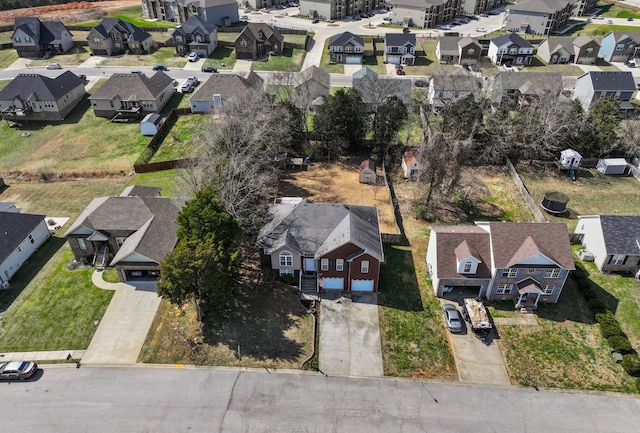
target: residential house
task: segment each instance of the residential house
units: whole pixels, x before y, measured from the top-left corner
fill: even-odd
[[[432,226],[429,241],[426,260],[435,294],[440,297],[447,293],[455,290],[468,297],[483,297],[490,300],[513,300],[516,308],[535,308],[541,303],[557,303],[570,271],[575,269],[566,223],[478,222],[474,226]]]
[[[427,95],[427,100],[431,106],[435,111],[452,104],[471,95],[476,102],[480,101],[482,94],[482,84],[481,79],[472,74],[467,73],[462,70],[444,74],[434,74],[431,78]]]
[[[61,54],[71,49],[74,45],[72,35],[67,29],[61,21],[41,21],[36,17],[16,17],[14,23],[14,30],[11,37],[13,46],[16,50],[19,57],[34,58],[38,58],[47,55]]]
[[[67,240],[76,260],[87,262],[99,269],[115,267],[122,281],[139,278],[157,278],[159,274],[159,265],[172,250],[177,242],[177,234],[178,225],[176,219],[184,203],[182,199],[159,196],[160,188],[135,186],[127,188],[119,197],[101,197],[93,199],[67,231],[64,236]]]
[[[299,282],[301,291],[315,293],[319,290],[340,290],[352,292],[377,292],[381,264],[385,261],[379,229],[378,212],[375,207],[327,203],[313,203],[305,201],[291,203],[284,201],[272,205],[270,209],[271,221],[261,230],[258,241],[262,264],[278,271],[281,276],[289,275]]]
[[[636,59],[640,57],[639,48],[640,50],[640,31],[627,31],[623,32],[617,31],[609,33],[603,37],[598,55],[608,62],[622,62],[624,63],[631,59]]]
[[[640,215],[584,215],[579,217],[575,232],[582,236],[581,244],[594,257],[594,261],[599,270],[603,272],[611,272],[630,273],[637,277],[640,267]]]
[[[19,74],[0,91],[0,111],[2,119],[19,122],[26,121],[61,121],[78,105],[85,95],[84,80],[70,71],[66,71],[55,78],[51,78],[37,74],[29,73]]]
[[[275,28],[265,23],[248,23],[236,39],[234,43],[236,54],[236,58],[254,60],[260,59],[273,53],[279,56],[282,52],[284,41],[284,36]]]
[[[391,77],[380,77],[374,71],[367,67],[363,67],[352,75],[352,88],[359,91],[362,98],[368,109],[371,113],[375,106],[381,102],[381,96],[396,96],[405,104],[410,104],[412,100],[411,97],[412,88],[410,79],[393,76]]]
[[[164,20],[181,24],[185,23],[191,16],[196,16],[208,24],[221,27],[227,27],[239,21],[238,3],[234,0],[142,0],[142,6],[143,16],[147,18]]]
[[[537,49],[537,53],[539,57],[549,64],[563,64],[567,63],[582,64],[595,64],[600,45],[595,39],[589,36],[567,37],[557,37],[553,36],[546,39],[539,44]]]
[[[506,4],[508,0],[465,0],[462,5],[463,11],[461,12],[465,15],[475,15],[479,14],[496,9],[500,8]]]
[[[534,50],[533,45],[514,32],[491,39],[488,51],[488,56],[493,63],[497,65],[507,64],[513,66],[530,65],[534,55]]]
[[[390,13],[391,19],[391,23],[407,27],[430,28],[434,28],[439,25],[451,22],[457,17],[463,15],[463,8],[464,0],[391,0],[387,2],[393,6],[393,8]]]
[[[151,35],[147,32],[130,23],[114,18],[104,18],[98,25],[91,29],[87,37],[88,44],[92,54],[97,55],[109,56],[123,54],[128,52],[138,54],[146,53],[150,52],[153,46],[153,40]]]
[[[330,57],[330,62],[334,63],[355,64],[361,64],[363,60],[364,48],[364,41],[361,37],[349,32],[344,32],[330,37],[328,46]]]
[[[452,36],[444,36],[439,38],[436,47],[436,56],[440,64],[474,65],[478,63],[482,51],[482,47],[477,38]]]
[[[418,161],[413,150],[408,150],[404,152],[401,165],[405,179],[415,179],[416,177],[423,168],[422,164]]]
[[[328,99],[330,95],[330,75],[324,70],[312,65],[297,74],[294,89],[296,96],[296,102],[299,107],[304,108],[314,105],[323,103],[325,99]]]
[[[521,72],[504,71],[499,73],[492,79],[489,89],[493,104],[512,108],[516,108],[529,104],[542,97],[558,97],[563,89],[562,77],[559,73],[551,72],[529,72],[525,71]]]
[[[381,8],[384,2],[380,0],[299,0],[300,15],[313,18],[327,20],[341,20],[350,17],[372,12]],[[261,0],[250,0],[258,2]],[[274,2],[279,0],[270,0]]]
[[[507,5],[504,21],[504,28],[510,31],[530,33],[550,36],[551,32],[559,31],[567,27],[569,20],[573,15],[575,4],[575,0],[521,0],[516,3]]]
[[[585,111],[590,111],[597,100],[607,98],[614,98],[620,101],[620,109],[624,111],[635,109],[630,101],[636,90],[636,85],[635,80],[631,72],[613,71],[592,71],[579,76],[576,81],[574,90],[573,99],[578,100]]]
[[[207,23],[195,15],[192,15],[180,26],[175,29],[172,36],[177,55],[185,55],[195,51],[199,56],[208,57],[216,49],[218,42],[217,29],[215,25]]]
[[[252,71],[243,76],[235,74],[223,74],[210,76],[205,82],[200,85],[190,98],[191,111],[194,113],[207,113],[221,109],[225,103],[242,100],[251,92],[264,92],[264,80],[256,73]]]
[[[397,65],[414,65],[415,61],[416,35],[412,33],[386,33],[384,40],[384,62]]]
[[[31,256],[50,236],[50,232],[45,221],[45,215],[29,214],[25,214],[21,213],[12,206],[13,209],[6,209],[1,206],[2,210],[0,213],[0,289],[7,288],[12,277]]]
[[[115,119],[122,118],[136,118],[149,113],[159,113],[171,98],[174,92],[173,81],[170,76],[159,70],[151,77],[141,74],[132,73],[128,74],[114,74],[95,92],[89,98],[96,116]]]

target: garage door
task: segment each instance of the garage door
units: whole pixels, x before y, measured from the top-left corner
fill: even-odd
[[[346,56],[345,63],[348,64],[360,64],[361,62],[361,58],[358,56]]]
[[[323,289],[335,289],[342,290],[344,287],[344,279],[342,278],[328,278],[324,277],[322,281],[323,281]]]
[[[387,59],[387,63],[398,65],[401,63],[401,57],[399,56],[388,56]]]
[[[351,286],[351,290],[354,291],[363,291],[372,292],[374,287],[374,281],[372,280],[352,280]]]

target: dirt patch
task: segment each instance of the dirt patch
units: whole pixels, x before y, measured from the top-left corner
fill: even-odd
[[[359,183],[359,165],[362,158],[329,163],[324,162],[312,163],[307,171],[286,172],[280,179],[279,192],[281,196],[303,197],[315,202],[326,203],[340,203],[358,205],[377,206],[381,233],[399,233],[396,224],[387,189],[383,181],[376,186]],[[382,172],[378,168],[378,179],[382,177]]]
[[[140,4],[140,0],[116,0],[112,1],[92,2],[83,1],[63,4],[10,10],[0,12],[0,25],[12,25],[16,17],[31,16],[36,16],[42,20],[58,20],[67,24],[101,18],[110,10],[121,7],[136,6]]]

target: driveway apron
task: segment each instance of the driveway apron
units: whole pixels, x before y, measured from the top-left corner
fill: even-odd
[[[326,292],[321,301],[320,319],[319,366],[321,371],[328,375],[374,377],[383,376],[383,368],[377,302],[375,294],[359,295],[352,295],[352,299],[342,297],[337,293]]]

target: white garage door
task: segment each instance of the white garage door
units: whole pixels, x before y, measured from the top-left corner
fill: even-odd
[[[361,62],[361,58],[358,56],[346,56],[345,61],[346,64],[360,64]]]
[[[342,290],[344,286],[344,279],[342,278],[325,278],[327,277],[323,278],[323,289],[337,289]]]
[[[351,286],[351,290],[354,291],[367,291],[369,292],[373,291],[374,285],[374,281],[372,280],[352,280]]]
[[[387,58],[387,62],[391,64],[399,65],[401,62],[401,57],[399,56],[388,56]]]

